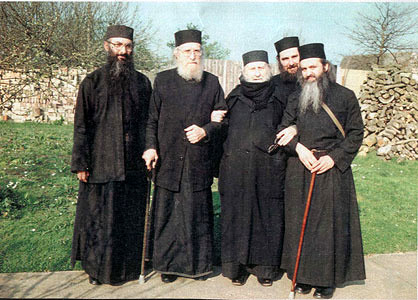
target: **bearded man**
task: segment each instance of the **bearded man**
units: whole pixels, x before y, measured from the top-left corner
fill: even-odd
[[[271,286],[274,279],[278,279],[282,248],[282,241],[284,230],[284,206],[283,191],[286,162],[284,153],[280,151],[271,156],[267,152],[267,145],[273,140],[276,129],[280,122],[285,106],[280,97],[280,92],[271,80],[272,75],[268,60],[267,51],[257,50],[243,54],[244,69],[239,84],[227,97],[228,113],[225,120],[228,124],[227,136],[223,145],[224,151],[220,165],[219,180],[219,189],[221,202],[222,254],[222,274],[232,280],[233,285],[244,285],[250,273],[255,275],[262,286]]]
[[[277,52],[277,59],[280,73],[272,78],[274,84],[278,87],[281,92],[285,100],[287,100],[290,94],[294,92],[297,88],[297,73],[299,66],[299,41],[298,37],[292,36],[294,37],[285,37],[278,41],[274,44]]]
[[[184,30],[175,33],[175,43],[174,56],[177,64],[177,68],[158,73],[154,82],[154,90],[150,101],[149,116],[146,132],[146,150],[143,155],[148,169],[156,168],[155,184],[156,188],[154,193],[152,223],[154,233],[153,258],[153,269],[160,273],[162,281],[166,283],[172,282],[179,276],[201,279],[212,272],[213,222],[213,210],[211,186],[213,182],[211,156],[211,139],[221,127],[221,123],[211,121],[211,114],[213,110],[226,109],[224,94],[217,77],[203,70],[203,63],[201,43],[201,32],[197,30]]]
[[[150,95],[152,91],[150,82],[147,77],[135,70],[133,60],[133,28],[121,25],[108,26],[103,48],[108,52],[108,63],[85,77],[80,86],[75,109],[74,134],[74,142],[72,156],[71,171],[75,173],[80,181],[72,248],[71,261],[73,268],[76,260],[80,260],[83,268],[89,276],[89,282],[95,285],[103,283],[110,284],[118,284],[139,278],[143,235],[146,194],[146,168],[140,156],[144,149],[146,122]]]
[[[299,47],[301,70],[299,74],[300,90],[291,95],[280,128],[296,125],[298,134],[287,144],[293,154],[288,160],[285,188],[285,231],[282,261],[281,267],[287,270],[289,280],[293,278],[300,233],[312,173],[317,173],[313,191],[309,214],[307,220],[297,278],[296,293],[307,294],[315,287],[314,298],[327,299],[332,297],[336,287],[345,283],[365,279],[365,272],[359,215],[352,171],[350,166],[362,142],[363,134],[363,123],[358,102],[353,92],[335,82],[335,72],[332,65],[326,59],[323,44],[315,43]],[[324,108],[323,104],[327,105],[339,122],[334,121]],[[341,130],[337,127],[340,122]]]

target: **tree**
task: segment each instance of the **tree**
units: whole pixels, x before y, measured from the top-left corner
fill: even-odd
[[[347,36],[352,40],[367,54],[372,54],[375,58],[377,64],[381,64],[383,55],[389,52],[397,62],[395,51],[406,51],[416,49],[417,43],[418,23],[417,6],[386,2],[384,3],[374,3],[375,10],[367,13],[359,12],[356,20],[356,24],[352,27],[345,27],[348,31]]]
[[[206,34],[202,33],[202,44],[204,55],[206,58],[211,59],[225,59],[229,56],[230,52],[230,50],[226,48],[225,48],[219,43],[217,41],[213,42],[209,42],[210,37]],[[194,23],[190,23],[185,27],[189,30],[201,30],[198,26],[193,24]],[[175,43],[174,42],[170,42],[166,45],[172,49],[176,48],[175,47]],[[182,29],[177,29],[180,30]]]
[[[103,38],[108,25],[117,24],[125,24],[134,28],[135,32],[134,42],[135,46],[135,58],[136,66],[143,70],[148,71],[159,67],[160,58],[154,55],[149,49],[149,43],[153,33],[150,24],[145,24],[136,16],[137,10],[130,12],[127,3],[114,2],[110,3],[78,2],[0,2],[0,71],[24,74],[5,83],[0,74],[0,109],[5,106],[10,108],[12,102],[31,96],[35,93],[42,99],[52,99],[51,87],[57,87],[63,79],[56,74],[58,70],[74,68],[82,68],[90,71],[102,65],[105,61],[105,52],[103,48]],[[28,95],[25,91],[32,90],[32,95]]]

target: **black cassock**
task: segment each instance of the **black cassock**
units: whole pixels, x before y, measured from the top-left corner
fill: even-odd
[[[228,109],[227,124],[228,122],[227,136],[223,146],[224,151],[219,168],[219,189],[221,200],[222,255],[222,274],[231,279],[244,275],[248,272],[265,279],[275,279],[278,274],[281,257],[284,228],[284,181],[286,162],[285,155],[281,151],[272,155],[267,153],[268,146],[272,144],[286,104],[286,99],[282,99],[281,91],[273,85],[272,81],[261,83],[248,83],[241,80],[241,84],[236,87],[229,95],[227,99]]]
[[[146,140],[146,149],[156,149],[158,153],[158,161],[155,180],[156,186],[153,203],[152,226],[154,234],[153,249],[153,266],[156,271],[166,274],[173,274],[190,277],[200,277],[212,272],[213,238],[213,213],[212,194],[210,188],[213,181],[212,171],[211,140],[222,124],[210,121],[211,111],[218,109],[226,109],[223,91],[216,76],[204,71],[201,82],[187,81],[178,75],[176,68],[157,74],[154,84],[154,88],[150,103]],[[184,129],[194,124],[204,128],[208,137],[196,144],[188,143]]]
[[[110,93],[107,65],[86,76],[80,86],[76,106],[74,129],[74,143],[72,157],[71,172],[88,171],[90,175],[87,183],[80,182],[74,230],[71,260],[73,267],[76,260],[80,260],[83,268],[88,274],[103,283],[112,284],[138,278],[140,271],[146,190],[145,164],[141,158],[145,143],[145,130],[151,87],[150,81],[142,74],[136,71],[132,76],[130,84],[119,88],[119,93]]]
[[[321,108],[317,115],[309,108],[304,116],[298,113],[299,92],[293,93],[289,98],[289,102],[282,121],[281,128],[296,124],[299,134],[290,142],[289,146],[293,151],[298,141],[309,149],[326,150],[328,155],[334,160],[335,164],[333,168],[322,174],[316,176],[309,214],[307,221],[299,269],[297,276],[297,282],[318,286],[334,286],[344,284],[345,282],[365,279],[365,272],[359,215],[352,171],[350,165],[362,143],[363,133],[363,123],[358,102],[352,91],[335,83],[330,83],[325,102],[336,116],[342,125],[346,134],[345,139],[327,113]],[[293,154],[288,160],[285,188],[285,232],[282,262],[282,268],[287,270],[288,277],[292,280],[303,217],[310,182],[311,174],[300,161],[295,152]]]

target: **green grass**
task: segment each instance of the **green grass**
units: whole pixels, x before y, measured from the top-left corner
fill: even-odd
[[[417,249],[417,211],[418,189],[418,161],[407,161],[399,163],[394,160],[385,162],[376,156],[374,152],[365,157],[357,157],[353,163],[353,170],[357,192],[364,245],[364,250],[366,254],[375,253],[388,253],[409,251]]]
[[[78,185],[75,175],[70,173],[70,164],[72,144],[72,125],[55,125],[28,123],[18,124],[0,121],[0,272],[17,272],[69,270],[72,234]],[[353,169],[359,202],[365,254],[412,251],[417,249],[417,220],[418,164],[415,160],[398,163],[394,161],[384,162],[373,153],[365,157],[357,157],[353,164]],[[215,211],[215,236],[217,257],[219,261],[220,241],[219,225],[220,207],[216,181],[213,188]]]

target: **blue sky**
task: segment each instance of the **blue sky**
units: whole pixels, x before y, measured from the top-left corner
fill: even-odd
[[[152,21],[152,27],[156,30],[152,47],[161,55],[170,56],[170,50],[165,44],[174,39],[174,32],[180,28],[184,30],[189,22],[198,25],[210,36],[210,41],[218,41],[225,47],[231,50],[230,59],[235,60],[241,60],[242,54],[248,51],[260,49],[268,51],[270,62],[274,62],[276,54],[273,43],[286,35],[299,35],[304,43],[320,42],[324,43],[327,57],[334,63],[339,63],[343,55],[360,54],[357,48],[345,35],[346,31],[344,27],[353,25],[359,12],[374,11],[372,2],[230,2],[150,2],[130,2],[130,6],[138,5],[140,14],[144,19]],[[412,5],[418,5],[415,1]]]

